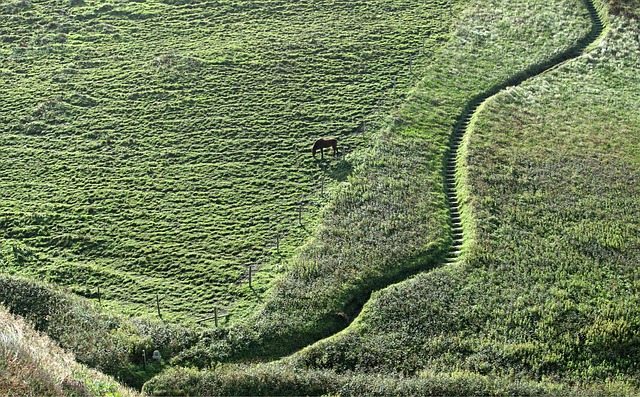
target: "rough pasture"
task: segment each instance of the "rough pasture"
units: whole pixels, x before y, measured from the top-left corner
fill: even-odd
[[[7,1],[0,6],[0,149],[0,186],[4,193],[0,201],[2,270],[48,280],[95,299],[100,286],[103,305],[138,314],[155,312],[155,293],[160,294],[165,319],[193,320],[211,312],[214,304],[242,312],[258,299],[284,261],[315,227],[315,216],[327,197],[319,195],[348,176],[348,162],[313,162],[308,147],[317,136],[339,136],[345,152],[365,145],[367,134],[402,97],[432,49],[449,29],[441,14],[449,9],[446,1],[353,2],[227,1],[47,1]],[[247,264],[261,269],[253,279],[256,294],[246,287]],[[297,224],[302,203],[303,228]]]

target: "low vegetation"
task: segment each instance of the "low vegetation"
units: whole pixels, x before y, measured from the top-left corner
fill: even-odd
[[[370,374],[359,372],[338,373],[328,370],[303,370],[294,367],[270,364],[261,364],[253,366],[239,365],[224,366],[216,371],[201,371],[194,369],[170,369],[163,376],[175,381],[169,389],[160,377],[145,384],[144,392],[154,395],[177,394],[182,395],[272,396],[329,395],[352,396],[455,396],[495,396],[504,395],[531,396],[552,395],[575,396],[618,396],[629,392],[629,389],[613,384],[585,387],[576,387],[550,381],[538,382],[516,378],[496,378],[463,371],[449,373],[424,371],[416,376],[408,377],[389,374]]]
[[[76,363],[72,354],[63,350],[46,336],[35,331],[27,322],[10,314],[4,307],[0,306],[0,395],[7,396],[45,395],[68,396],[134,396],[138,394],[124,387],[115,380],[97,371]]]
[[[259,300],[284,261],[311,234],[329,192],[351,172],[351,163],[330,157],[313,160],[310,151],[315,137],[336,135],[342,155],[364,145],[367,134],[406,93],[416,71],[450,29],[447,0],[411,1],[304,2],[247,0],[222,2],[202,1],[52,0],[46,1],[14,0],[0,4],[0,145],[4,153],[0,161],[1,188],[5,193],[0,200],[0,270],[55,282],[118,311],[136,315],[156,313],[156,293],[164,320],[192,322],[211,315],[216,307],[227,310],[231,321],[244,317]],[[248,265],[259,271],[247,286]]]
[[[130,319],[101,310],[86,299],[75,296],[68,292],[44,283],[18,277],[0,275],[0,304],[12,313],[26,319],[37,331],[45,333],[60,346],[73,354],[76,361],[105,373],[132,387],[140,388],[144,382],[165,368],[168,358],[183,350],[195,341],[196,335],[193,331],[175,326],[165,324],[157,320],[140,318]],[[163,358],[159,361],[152,359],[154,350],[158,350]]]

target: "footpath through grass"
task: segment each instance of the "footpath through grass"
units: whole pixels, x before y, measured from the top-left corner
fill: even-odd
[[[411,377],[385,389],[393,393],[421,380],[426,394],[455,378],[443,394],[470,394],[470,388],[494,381],[494,385],[482,390],[480,394],[557,394],[638,395],[640,369],[637,358],[640,353],[639,293],[640,207],[640,128],[639,30],[634,18],[613,16],[606,37],[587,54],[516,88],[508,89],[488,102],[473,120],[461,158],[460,187],[464,194],[464,211],[470,238],[461,264],[429,272],[375,294],[355,325],[337,336],[311,347],[275,367],[294,373],[306,369],[377,374],[387,372]],[[509,381],[524,387],[516,392],[508,388]]]
[[[432,63],[424,69],[424,77],[401,108],[392,114],[386,126],[380,130],[371,149],[355,153],[347,159],[354,164],[354,173],[338,192],[323,214],[323,222],[316,235],[291,262],[288,272],[277,280],[262,309],[245,324],[229,331],[216,332],[191,352],[185,352],[183,363],[207,365],[212,362],[256,355],[273,356],[284,354],[337,331],[349,323],[371,292],[403,279],[416,272],[437,266],[442,260],[451,242],[442,170],[452,128],[470,100],[513,76],[566,51],[586,34],[590,26],[589,14],[580,1],[531,3],[524,2],[491,4],[465,3],[449,42],[436,53]]]
[[[242,317],[264,292],[281,265],[315,228],[318,213],[332,187],[347,177],[353,166],[344,160],[312,160],[310,153],[311,143],[319,136],[338,136],[342,155],[364,144],[366,135],[405,94],[421,64],[448,32],[448,1],[293,2],[289,1],[125,1],[13,0],[0,3],[0,180],[0,270],[54,282],[97,300],[100,287],[103,306],[133,314],[155,313],[156,294],[160,294],[163,318],[189,322],[212,313],[214,307],[231,308],[232,320]],[[246,286],[247,265],[260,270],[253,280],[253,291]],[[302,207],[302,228],[297,222]]]
[[[469,165],[469,174],[460,182],[466,205],[465,215],[471,239],[465,248],[466,260],[458,265],[430,271],[374,294],[355,323],[344,331],[280,362],[256,366],[226,366],[216,371],[172,370],[149,382],[144,390],[161,394],[174,391],[198,393],[311,393],[321,390],[325,393],[452,394],[630,393],[636,368],[630,360],[638,344],[632,303],[622,301],[632,290],[633,273],[627,273],[613,294],[618,297],[621,328],[613,331],[605,296],[586,295],[586,302],[572,301],[572,296],[586,292],[590,266],[584,267],[583,247],[560,245],[553,237],[534,239],[537,229],[517,233],[518,225],[496,214],[520,210],[520,204],[494,203],[507,197],[522,201],[522,195],[510,196],[504,192],[522,188],[520,179],[499,180],[500,170],[513,173],[515,166],[503,167],[510,160],[530,164],[528,155],[539,155],[541,145],[513,157],[506,148],[521,142],[503,137],[501,143],[466,149],[484,166]],[[374,148],[363,155],[349,184],[332,206],[349,208],[349,214],[378,215],[377,222],[352,222],[350,228],[326,227],[305,250],[289,276],[282,279],[252,334],[236,329],[203,342],[185,362],[204,364],[227,360],[247,346],[256,348],[255,338],[268,338],[279,332],[293,339],[326,326],[309,320],[317,317],[313,303],[291,298],[307,285],[324,286],[309,293],[314,299],[326,297],[325,291],[339,291],[355,284],[368,285],[362,274],[375,276],[375,269],[394,264],[408,269],[407,252],[426,253],[421,266],[433,265],[447,246],[445,198],[442,183],[442,166],[451,130],[471,99],[548,60],[576,45],[591,29],[591,17],[582,1],[470,2],[462,13],[451,41],[439,52],[405,105],[381,133]],[[384,252],[380,260],[336,261],[338,272],[327,271],[320,256],[305,262],[304,252],[336,245],[375,253]],[[622,60],[633,70],[631,43],[618,43],[627,50],[616,60],[607,51],[599,54],[603,72],[588,78],[595,86],[607,81],[606,74]],[[611,221],[622,226],[621,237],[610,236],[611,226],[602,231],[603,238],[634,252],[634,218],[615,218]],[[510,128],[507,121],[534,114],[525,106],[519,111],[508,107],[494,119],[495,130],[483,131],[481,137]],[[590,88],[578,83],[566,88],[560,80],[553,97],[566,112],[578,113],[568,101],[572,92]],[[401,239],[406,222],[414,226],[422,215],[421,231],[439,227],[444,231],[413,239],[413,247]],[[366,243],[377,232],[393,236],[398,245],[376,249]],[[377,203],[387,203],[396,193],[403,198],[392,211],[372,213]],[[581,80],[586,69],[569,73],[563,68],[544,76],[546,80],[565,72],[568,80]],[[533,222],[549,203],[540,199],[538,212],[521,212],[518,219]],[[483,178],[498,178],[483,195],[491,206],[477,201]],[[378,195],[374,183],[392,174],[397,182]],[[599,132],[611,121],[595,112],[588,119]],[[572,386],[570,382],[603,382],[619,375],[619,382],[601,386]],[[548,179],[549,185],[562,180],[571,187],[571,173]],[[582,282],[582,288],[564,275],[568,265]],[[617,42],[615,34],[634,36],[618,25],[607,43]],[[346,281],[335,287],[345,269],[356,269]],[[564,114],[547,114],[550,129]],[[614,351],[631,347],[618,362]],[[593,186],[609,186],[610,180],[592,181]],[[623,87],[609,86],[611,98]],[[633,110],[634,95],[623,105]],[[626,118],[627,132],[636,120]],[[566,144],[553,150],[571,152]],[[394,156],[396,147],[402,147],[402,156]],[[301,332],[289,335],[288,325]],[[558,226],[552,222],[545,230],[555,230]],[[492,155],[498,151],[504,154],[499,160]],[[634,197],[632,186],[624,195]],[[638,214],[632,205],[629,215]],[[619,345],[615,335],[624,336]],[[580,321],[571,323],[575,314]]]

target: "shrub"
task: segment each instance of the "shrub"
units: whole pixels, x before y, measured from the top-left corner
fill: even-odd
[[[147,370],[143,371],[142,351],[146,350],[149,358],[153,350],[161,351],[162,356],[168,359],[195,341],[196,336],[194,332],[182,327],[167,325],[159,321],[140,319],[127,319],[98,310],[87,300],[65,292],[57,288],[32,280],[0,274],[0,301],[13,313],[32,321],[36,329],[43,332],[56,341],[65,349],[71,351],[79,362],[122,380],[130,386],[141,387],[144,382],[163,368],[164,364],[150,362]]]
[[[20,395],[97,396],[107,395],[132,396],[134,392],[119,385],[115,380],[95,371],[78,364],[74,360],[73,355],[63,350],[47,337],[38,333],[22,319],[11,315],[4,307],[0,305],[0,374],[0,395]]]

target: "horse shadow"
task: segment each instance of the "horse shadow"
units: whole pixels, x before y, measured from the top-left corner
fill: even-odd
[[[354,169],[352,163],[342,158],[332,165],[328,170],[327,175],[331,178],[337,181],[342,182],[346,181],[348,177],[352,174]]]

